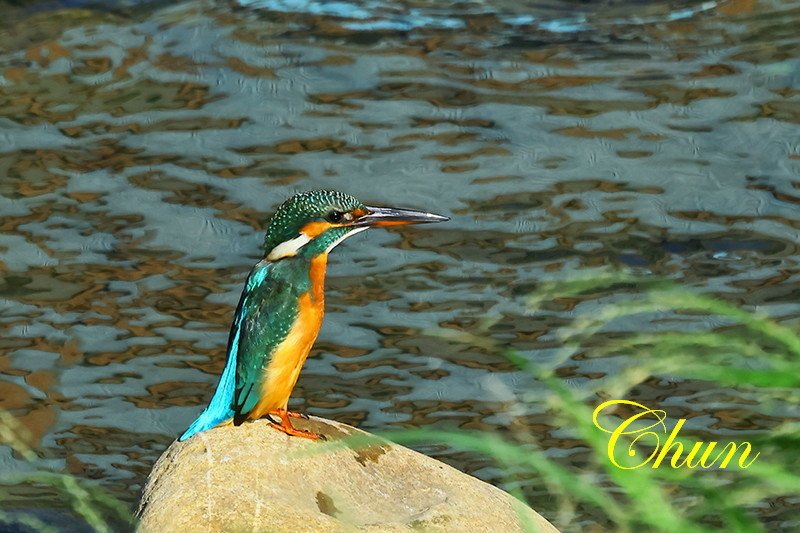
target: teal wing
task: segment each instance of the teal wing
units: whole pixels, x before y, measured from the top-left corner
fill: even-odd
[[[235,416],[234,420],[238,424],[242,417],[251,411],[260,398],[263,375],[272,354],[277,347],[286,337],[298,314],[298,300],[296,292],[288,281],[270,275],[270,264],[266,263],[262,266],[257,265],[251,273],[248,279],[243,300],[234,322],[235,343],[237,347],[236,372],[236,383],[232,406]]]
[[[278,310],[286,306],[281,304],[289,299],[282,295],[287,291],[286,285],[270,277],[271,264],[259,263],[253,269],[247,279],[245,288],[240,298],[229,335],[226,356],[226,363],[210,403],[179,439],[183,441],[198,433],[205,431],[235,417],[234,402],[239,390],[240,374],[244,377],[245,383],[258,380],[257,368],[267,362],[268,355],[280,341],[264,335],[258,320],[269,320],[272,315],[269,304],[274,294]],[[284,310],[275,316],[287,314]]]

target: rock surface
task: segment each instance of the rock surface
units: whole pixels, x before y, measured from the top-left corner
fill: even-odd
[[[287,436],[269,427],[266,421],[217,428],[197,435],[184,442],[174,442],[156,463],[144,489],[140,506],[139,533],[233,531],[337,532],[342,531],[387,532],[511,532],[524,530],[521,519],[543,532],[558,532],[545,519],[504,492],[438,461],[398,445],[383,441],[367,445],[340,442],[346,436],[370,437],[367,433],[347,425],[314,417],[295,422],[295,426],[327,435],[328,443]]]

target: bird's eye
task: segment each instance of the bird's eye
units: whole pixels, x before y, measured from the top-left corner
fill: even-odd
[[[341,221],[344,215],[345,214],[339,211],[331,211],[333,212],[329,213],[327,217],[328,221],[332,222],[333,223],[337,223]]]

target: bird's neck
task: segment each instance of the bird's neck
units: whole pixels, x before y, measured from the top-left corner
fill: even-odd
[[[288,258],[272,263],[271,270],[271,277],[289,284],[298,292],[298,296],[307,293],[314,305],[322,306],[324,302],[324,288],[328,254],[323,252],[312,257],[299,256]]]
[[[321,306],[324,305],[324,287],[327,264],[327,260],[328,254],[319,254],[310,261],[310,265],[308,273],[309,280],[311,283],[310,295],[312,299],[316,304]]]

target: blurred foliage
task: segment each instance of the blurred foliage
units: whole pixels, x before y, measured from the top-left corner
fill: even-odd
[[[800,499],[800,425],[797,420],[774,414],[775,426],[765,431],[733,432],[719,443],[749,441],[760,456],[745,470],[732,461],[727,469],[673,469],[666,460],[659,468],[618,469],[608,460],[608,436],[592,424],[593,407],[608,399],[637,399],[632,389],[650,377],[706,380],[710,388],[734,388],[751,400],[753,415],[773,413],[800,413],[800,334],[764,315],[744,310],[718,299],[687,291],[669,283],[613,274],[597,277],[542,285],[530,299],[532,310],[556,301],[612,299],[583,313],[574,310],[571,321],[558,332],[560,351],[545,369],[527,356],[494,342],[486,331],[472,333],[441,329],[435,333],[468,345],[490,346],[547,385],[550,394],[535,401],[546,402],[555,419],[553,425],[570,431],[591,451],[589,463],[575,469],[547,456],[536,435],[516,427],[506,435],[425,429],[410,429],[381,433],[387,439],[406,444],[441,444],[491,457],[507,474],[506,489],[525,502],[524,480],[539,479],[559,502],[559,513],[550,519],[565,530],[576,530],[577,506],[591,506],[618,531],[766,531],[757,511],[782,500],[787,510],[779,517],[782,531],[800,526],[800,510],[789,502]],[[716,317],[725,325],[706,331],[686,328],[686,320],[680,321],[681,329],[599,336],[611,322],[647,314]],[[566,363],[576,352],[591,357],[626,355],[636,363],[614,375],[582,381],[579,388],[567,385],[554,374],[560,363]],[[647,457],[653,449],[629,439],[619,449],[633,445],[638,458]],[[687,451],[700,440],[686,436],[693,432],[681,430],[679,440]],[[666,405],[646,405],[652,409],[666,409],[668,430],[677,422]],[[623,418],[602,421],[605,428],[614,428]]]
[[[37,487],[53,488],[67,497],[72,511],[97,533],[110,533],[116,530],[112,524],[121,522],[132,523],[132,517],[128,505],[113,496],[103,488],[69,474],[54,472],[36,467],[37,455],[29,444],[31,437],[27,429],[19,423],[15,417],[6,411],[0,410],[0,444],[5,444],[17,455],[30,463],[34,468],[32,472],[8,473],[0,473],[0,485],[25,485]],[[65,529],[56,527],[25,511],[16,512],[4,507],[0,512],[0,524],[7,524],[17,527],[24,526],[30,530],[45,533],[61,531]]]

